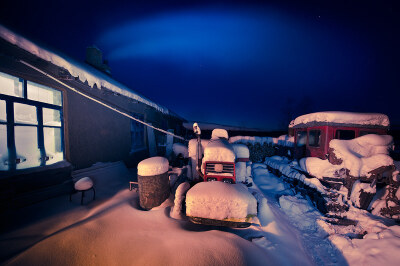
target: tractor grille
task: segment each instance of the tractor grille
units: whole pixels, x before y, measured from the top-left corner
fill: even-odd
[[[205,170],[205,174],[212,174],[216,175],[221,174],[232,174],[230,175],[234,176],[234,164],[220,163],[206,163]],[[221,168],[220,167],[215,165],[222,165],[222,171],[216,171],[216,168]]]

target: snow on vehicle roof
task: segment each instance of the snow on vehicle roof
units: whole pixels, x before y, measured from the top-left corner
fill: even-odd
[[[144,160],[139,163],[137,167],[138,173],[138,175],[143,176],[150,176],[163,174],[167,172],[169,168],[169,163],[167,159],[166,158],[157,156],[158,157],[152,157]]]
[[[366,125],[377,126],[389,127],[390,124],[388,116],[384,114],[374,113],[357,113],[353,112],[331,111],[325,112],[319,112],[308,114],[303,115],[298,117],[290,122],[289,126],[290,128],[309,123],[314,122],[330,123],[345,124]]]
[[[222,220],[228,218],[245,218],[249,215],[257,215],[257,201],[243,184],[227,184],[223,182],[202,182],[197,184],[189,190],[186,196],[186,213],[188,216]]]
[[[134,92],[130,89],[103,73],[94,69],[87,65],[82,64],[64,55],[57,54],[41,47],[9,30],[1,25],[0,26],[0,37],[9,42],[34,55],[59,67],[66,69],[74,77],[78,77],[81,82],[87,82],[90,87],[94,87],[95,83],[98,89],[105,88],[114,92],[138,101],[150,106],[163,113],[170,114],[168,109],[157,104]]]

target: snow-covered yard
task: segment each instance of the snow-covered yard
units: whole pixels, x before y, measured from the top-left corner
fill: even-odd
[[[120,163],[106,164],[90,172],[95,184],[97,193],[95,201],[89,202],[91,195],[84,201],[89,203],[80,207],[80,196],[74,194],[72,203],[69,202],[68,196],[57,198],[33,205],[12,213],[5,214],[1,219],[3,224],[0,239],[0,257],[2,262],[8,265],[242,265],[247,264],[262,265],[268,262],[274,262],[275,258],[253,243],[235,234],[218,230],[213,227],[195,225],[187,221],[177,220],[169,217],[170,208],[168,202],[163,206],[149,211],[140,210],[137,193],[128,189],[128,182],[132,174]],[[89,173],[82,172],[81,177]]]
[[[249,190],[256,193],[259,204],[258,222],[245,229],[222,228],[193,224],[186,219],[180,220],[169,217],[173,202],[172,197],[161,206],[148,211],[141,210],[139,206],[138,194],[128,189],[128,182],[135,176],[121,163],[97,164],[86,171],[76,172],[76,178],[90,175],[94,181],[97,193],[95,201],[91,201],[90,193],[85,200],[86,204],[80,205],[80,197],[77,193],[70,204],[68,196],[56,198],[15,211],[2,214],[0,238],[0,261],[8,265],[347,265],[396,265],[400,258],[400,227],[395,225],[391,226],[366,212],[355,209],[353,214],[362,221],[356,226],[334,226],[326,223],[320,213],[305,199],[295,194],[278,178],[267,171],[264,164],[253,164],[253,181],[255,185]],[[367,232],[362,239],[354,238]]]

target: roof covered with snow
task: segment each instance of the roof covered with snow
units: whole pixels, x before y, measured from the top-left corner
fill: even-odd
[[[268,130],[241,127],[235,126],[223,125],[219,124],[202,122],[198,122],[198,126],[199,126],[201,130],[213,130],[217,128],[222,129],[224,129],[228,131],[245,131],[260,132],[264,132]],[[188,122],[183,123],[183,127],[188,130],[193,130],[193,122],[190,121]]]
[[[312,123],[337,124],[346,124],[368,126],[372,126],[389,127],[390,123],[387,115],[378,113],[356,113],[352,112],[330,111],[325,112],[319,112],[303,115],[298,117],[292,121],[289,126],[291,128],[296,127],[300,127]]]
[[[10,43],[15,45],[24,50],[34,55],[59,67],[66,69],[72,76],[77,78],[83,83],[87,82],[90,87],[94,87],[95,84],[97,88],[101,89],[105,88],[121,95],[125,96],[152,107],[165,114],[169,114],[170,113],[168,109],[162,106],[157,104],[141,95],[133,91],[129,88],[113,79],[105,74],[91,67],[91,66],[80,63],[68,57],[41,47],[21,36],[0,25],[0,37]]]

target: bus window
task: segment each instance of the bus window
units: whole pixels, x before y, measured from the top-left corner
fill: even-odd
[[[297,134],[296,138],[297,142],[296,142],[297,144],[295,145],[300,146],[304,146],[306,145],[307,133],[306,131],[298,131]]]
[[[309,138],[308,140],[309,146],[315,147],[319,147],[320,146],[321,132],[320,130],[310,130],[309,133]]]
[[[355,131],[353,130],[336,130],[335,139],[347,140],[354,139],[355,137]]]
[[[363,136],[369,134],[375,134],[379,135],[379,133],[378,132],[368,131],[360,131],[360,134],[358,135]]]

